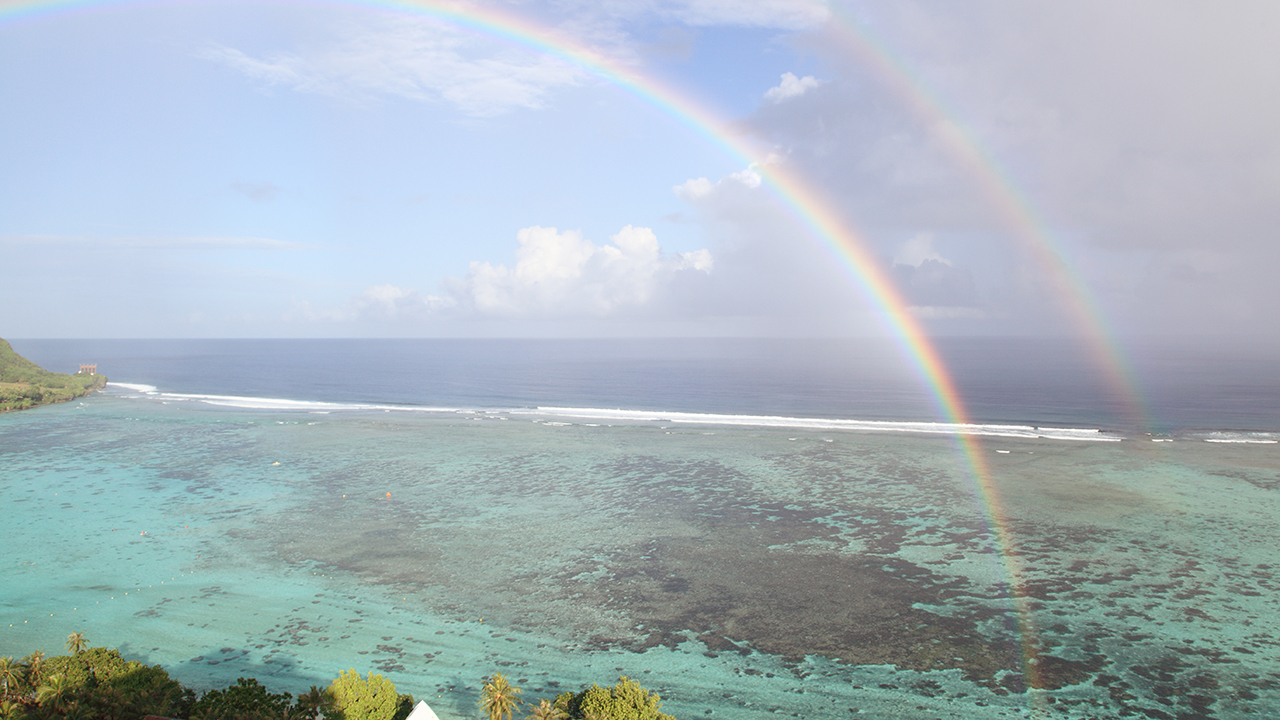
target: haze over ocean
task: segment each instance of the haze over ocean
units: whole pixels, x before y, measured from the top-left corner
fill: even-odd
[[[165,668],[188,685],[213,688],[251,674],[276,690],[302,691],[350,667],[381,672],[446,717],[473,717],[481,677],[498,669],[537,698],[626,674],[659,691],[676,717],[866,716],[919,718],[1252,717],[1280,705],[1280,622],[1274,564],[1280,456],[1280,388],[1267,350],[1203,344],[1202,354],[1165,352],[1157,342],[1133,354],[1151,427],[1126,427],[1122,407],[1070,341],[944,338],[938,343],[976,424],[1019,561],[1032,623],[1014,622],[1007,573],[983,498],[929,394],[894,354],[876,345],[834,340],[13,340],[16,351],[52,370],[94,361],[112,382],[101,396],[0,417],[0,498],[12,518],[1,526],[7,561],[0,570],[0,654],[56,653],[71,630]],[[1025,648],[1032,647],[1038,689],[1026,689]]]

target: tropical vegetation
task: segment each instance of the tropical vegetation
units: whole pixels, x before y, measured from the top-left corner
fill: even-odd
[[[17,353],[6,340],[0,339],[0,412],[25,409],[46,404],[67,401],[105,387],[108,379],[103,375],[83,373],[69,374],[49,372]]]
[[[494,673],[489,680],[484,683],[479,704],[486,714],[488,720],[511,720],[513,714],[520,704],[519,695],[523,692],[520,688],[511,686],[502,673]]]
[[[143,720],[147,715],[197,720],[405,720],[415,706],[413,696],[398,693],[391,680],[372,672],[363,678],[354,668],[343,672],[326,688],[313,687],[294,698],[289,692],[273,693],[253,678],[240,678],[226,689],[212,689],[200,694],[172,679],[163,668],[124,658],[117,650],[90,646],[82,633],[71,633],[65,641],[70,655],[47,657],[37,650],[19,660],[0,656],[0,720]],[[529,703],[526,717],[535,720],[675,720],[660,711],[661,699],[624,675],[614,687],[592,686],[577,693],[565,692],[555,698]],[[521,691],[501,673],[493,673],[481,685],[479,706],[485,720],[514,720],[521,708]]]

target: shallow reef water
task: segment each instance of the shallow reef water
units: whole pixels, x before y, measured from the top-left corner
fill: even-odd
[[[1275,445],[986,437],[975,451],[990,473],[981,483],[954,436],[644,422],[582,422],[535,414],[251,409],[109,395],[0,418],[0,501],[6,509],[0,588],[0,654],[59,653],[69,631],[165,668],[193,688],[223,686],[246,674],[279,691],[325,684],[345,668],[380,672],[448,718],[475,717],[481,677],[502,670],[533,699],[627,675],[662,694],[665,710],[679,717],[1090,718],[1245,718],[1280,708],[1280,604],[1274,541],[1280,536],[1280,454]]]

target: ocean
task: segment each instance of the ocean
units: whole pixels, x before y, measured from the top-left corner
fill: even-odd
[[[1274,548],[1280,535],[1280,356],[1268,349],[1149,342],[1132,353],[1136,393],[1118,393],[1076,342],[957,337],[938,341],[971,418],[965,444],[901,352],[880,342],[842,340],[10,340],[17,352],[54,371],[94,362],[112,382],[97,396],[0,417],[0,542],[0,655],[59,654],[70,631],[165,669],[192,688],[224,687],[240,676],[256,677],[274,691],[301,692],[350,668],[384,674],[446,719],[475,717],[482,678],[503,671],[532,700],[629,676],[661,694],[668,714],[691,717],[1096,718],[1238,718],[1264,716],[1280,707],[1280,599]]]

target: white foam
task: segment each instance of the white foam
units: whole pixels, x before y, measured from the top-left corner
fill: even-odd
[[[118,388],[146,394],[157,394],[158,390],[155,386],[143,384],[115,382],[116,381],[109,381],[106,387],[114,388]]]
[[[1016,425],[832,419],[750,415],[733,415],[679,412],[586,408],[540,407],[533,410],[512,410],[512,415],[533,414],[584,419],[626,421],[642,423],[654,422],[678,424],[695,424],[835,430],[993,436],[1088,441],[1120,441],[1122,437],[1095,429],[1071,428],[1051,428]]]
[[[646,423],[661,423],[660,430],[671,424],[766,427],[802,429],[988,436],[1037,439],[1116,442],[1123,439],[1119,435],[1089,428],[1053,428],[1022,425],[862,420],[635,410],[596,408],[571,408],[547,406],[506,410],[485,410],[437,407],[351,403],[205,394],[161,393],[153,385],[113,383],[111,385],[134,391],[153,399],[201,403],[215,406],[252,410],[299,411],[315,414],[338,412],[363,411],[468,414],[504,420],[511,415],[523,416],[534,415],[562,419]],[[1278,442],[1274,440],[1212,440],[1219,442]],[[565,422],[543,421],[548,425],[563,425]],[[597,423],[582,423],[591,427]]]
[[[1280,443],[1280,435],[1275,433],[1257,432],[1224,432],[1209,433],[1207,437],[1203,438],[1205,442],[1216,443],[1262,444],[1275,444]]]
[[[469,411],[451,408],[388,405],[296,400],[292,399],[176,393],[161,393],[154,386],[137,384],[111,383],[164,402],[169,401],[195,402],[222,407],[257,410],[265,410],[302,411],[315,414],[327,414],[337,411],[402,411],[436,413],[456,413]]]

